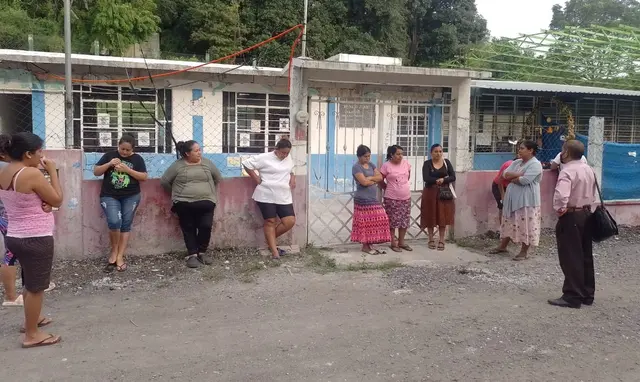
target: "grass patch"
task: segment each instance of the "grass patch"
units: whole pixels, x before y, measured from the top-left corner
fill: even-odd
[[[360,271],[364,272],[371,271],[389,271],[393,269],[398,268],[404,267],[404,265],[397,261],[390,261],[379,263],[372,263],[363,261],[354,264],[350,264],[345,267],[345,270],[350,271]]]
[[[390,261],[378,263],[367,262],[364,256],[362,261],[344,266],[338,265],[335,259],[330,257],[325,253],[330,249],[324,248],[320,248],[312,246],[307,246],[302,252],[305,259],[305,265],[312,270],[318,273],[323,274],[345,271],[352,272],[382,271],[386,271],[401,267],[403,267],[403,264],[397,261]]]
[[[306,261],[306,266],[318,273],[324,274],[337,271],[338,267],[335,259],[329,257],[323,253],[323,249],[310,245],[309,245],[300,252],[304,257]]]

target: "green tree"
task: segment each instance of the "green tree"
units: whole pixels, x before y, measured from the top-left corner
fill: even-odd
[[[488,36],[488,31],[486,27],[486,21],[478,13],[474,0],[411,0],[410,4],[414,17],[409,22],[411,33],[409,63],[413,65],[432,66],[448,61],[459,55],[464,53],[471,47],[486,40]]]
[[[221,57],[240,49],[244,41],[244,29],[240,21],[240,3],[236,1],[206,0],[158,0],[158,13],[161,18],[161,32],[160,36],[161,48],[164,52],[181,54],[192,53],[203,55],[208,52],[214,57]]]
[[[64,47],[64,42],[60,34],[59,26],[54,20],[36,17],[31,17],[26,10],[7,5],[0,5],[0,48],[7,49],[28,49],[28,34],[34,35],[34,47],[37,50],[50,51],[62,51]]]
[[[114,54],[121,54],[133,44],[145,41],[154,33],[158,31],[159,18],[156,14],[156,5],[155,0],[95,0],[88,10],[87,27],[88,37],[99,42],[103,48]]]
[[[560,30],[567,26],[576,26],[589,27],[595,25],[603,26],[628,25],[637,27],[640,26],[640,3],[636,0],[569,0],[565,2],[564,7],[560,5],[554,5],[552,9],[553,13],[552,19],[550,25],[550,29],[556,30]]]

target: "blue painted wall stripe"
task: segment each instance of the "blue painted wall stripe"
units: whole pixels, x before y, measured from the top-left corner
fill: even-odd
[[[192,100],[195,101],[201,99],[203,95],[203,93],[202,89],[192,89]]]
[[[327,151],[326,159],[327,157],[326,170],[326,184],[329,189],[334,189],[334,179],[336,159],[336,153],[335,149],[336,141],[336,104],[333,99],[328,101],[327,108],[327,145],[326,149]]]
[[[197,141],[202,147],[203,145],[203,133],[204,127],[203,116],[193,116],[192,119],[192,130],[193,140]]]
[[[204,146],[204,141],[203,143],[204,135],[203,137],[204,131],[204,127],[203,116],[192,116],[192,139],[199,143],[202,146]],[[192,100],[195,101],[200,99],[203,97],[203,93],[202,89],[192,89]]]
[[[32,132],[42,138],[45,143],[45,149],[46,147],[46,122],[45,117],[46,113],[45,106],[45,95],[44,91],[34,90],[32,92]]]
[[[428,112],[428,139],[427,156],[431,157],[430,156],[429,149],[432,145],[437,143],[442,145],[442,106],[430,106]],[[438,99],[432,101],[436,104],[440,104],[442,102]]]

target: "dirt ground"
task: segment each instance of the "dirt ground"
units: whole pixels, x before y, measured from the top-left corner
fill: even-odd
[[[30,350],[21,349],[18,331],[22,315],[20,308],[0,308],[0,381],[510,381],[640,381],[640,260],[640,231],[628,229],[619,237],[596,247],[597,292],[595,305],[575,311],[547,306],[546,299],[558,297],[562,280],[551,236],[544,238],[531,261],[517,263],[503,256],[488,257],[486,261],[468,264],[421,267],[400,267],[394,262],[372,265],[360,264],[343,269],[315,248],[279,264],[262,260],[254,251],[218,251],[216,265],[194,271],[185,269],[179,255],[132,259],[130,270],[122,274],[103,275],[99,261],[58,262],[53,276],[59,287],[47,296],[45,312],[57,321],[47,329],[63,336],[62,345]],[[458,244],[483,254],[497,242],[492,235],[459,240]]]

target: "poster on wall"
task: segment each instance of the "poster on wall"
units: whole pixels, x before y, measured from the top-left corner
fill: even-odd
[[[112,146],[112,137],[111,132],[100,132],[99,135],[99,146],[102,147],[107,147]]]
[[[289,118],[280,118],[279,121],[279,127],[280,131],[290,131],[290,127]]]
[[[251,132],[253,132],[257,133],[261,132],[261,122],[262,121],[253,119],[252,121],[251,119],[251,124],[250,129],[251,127]]]
[[[150,136],[149,132],[139,132],[138,135],[138,143],[137,141],[138,146],[143,147],[149,147],[150,145]]]
[[[492,144],[492,133],[490,132],[488,133],[476,133],[476,145],[485,146],[491,146]]]
[[[109,129],[110,125],[110,115],[107,113],[98,113],[97,116],[97,128],[100,129]]]
[[[239,147],[250,147],[250,134],[248,133],[240,133],[239,136]]]

